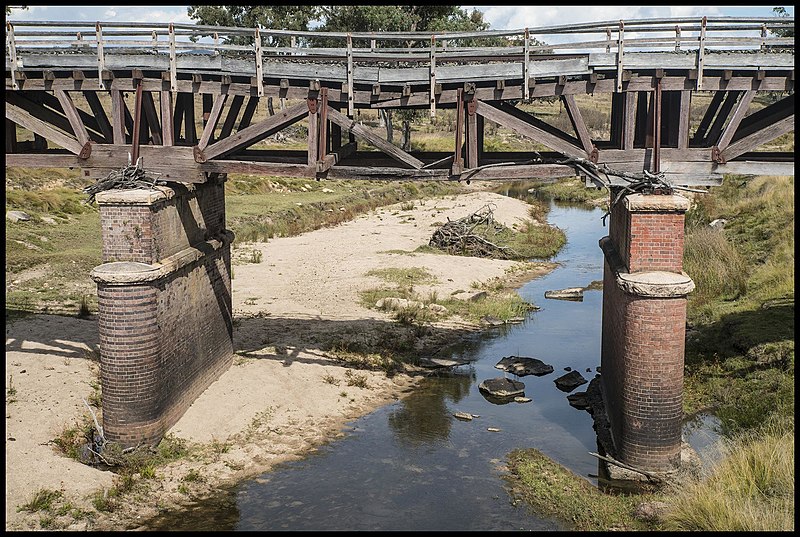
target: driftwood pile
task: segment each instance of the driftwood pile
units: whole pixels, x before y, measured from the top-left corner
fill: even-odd
[[[113,171],[104,179],[99,180],[93,185],[84,188],[83,192],[89,194],[87,203],[92,203],[95,199],[97,193],[108,190],[135,189],[151,189],[158,184],[166,184],[162,181],[159,181],[154,177],[145,172],[142,166],[142,156],[137,161],[136,165],[129,164],[117,171]]]
[[[464,255],[476,257],[486,257],[500,259],[511,259],[518,255],[510,247],[498,245],[494,241],[496,236],[508,228],[494,221],[492,205],[488,204],[477,211],[468,216],[455,220],[450,220],[435,231],[429,242],[429,246],[434,247],[454,255]]]

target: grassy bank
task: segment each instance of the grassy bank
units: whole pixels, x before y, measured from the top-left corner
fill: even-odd
[[[687,313],[688,323],[685,362],[684,408],[686,415],[710,410],[719,418],[724,439],[723,456],[704,479],[684,483],[660,498],[668,505],[662,519],[650,525],[655,530],[692,530],[753,531],[794,530],[794,179],[789,177],[726,177],[723,185],[697,197],[686,216],[684,269],[694,280],[697,288],[689,297]],[[565,526],[591,530],[636,529],[629,520],[633,505],[651,498],[603,495],[597,513],[612,512],[613,516],[595,516],[597,489],[551,482],[561,467],[533,451],[522,451],[509,454],[511,476],[524,499],[538,512],[562,521]],[[723,229],[710,228],[709,223],[717,218],[727,220]],[[560,489],[570,493],[565,497],[560,496]]]
[[[377,207],[414,199],[459,193],[461,189],[457,183],[433,182],[325,181],[289,178],[246,176],[231,174],[226,185],[226,206],[228,226],[236,235],[237,242],[264,241],[274,237],[290,236],[351,220],[357,215],[367,212]]]
[[[21,210],[32,216],[29,221],[6,222],[6,314],[13,316],[23,312],[43,312],[63,314],[76,314],[97,309],[95,283],[88,277],[91,270],[102,263],[99,213],[96,206],[83,203],[87,196],[80,189],[93,182],[82,179],[78,171],[62,169],[31,169],[11,168],[7,170],[6,211]],[[228,226],[236,235],[235,247],[247,242],[297,234],[349,220],[376,207],[419,198],[457,193],[461,190],[458,184],[437,182],[420,183],[406,182],[328,181],[321,182],[305,179],[232,175],[226,185],[226,207]]]

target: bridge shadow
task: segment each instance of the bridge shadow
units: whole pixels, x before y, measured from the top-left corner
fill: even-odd
[[[377,359],[376,355],[415,365],[429,358],[447,358],[452,352],[462,352],[477,348],[486,340],[504,333],[503,328],[477,331],[473,328],[455,326],[411,325],[399,323],[395,321],[371,318],[355,319],[326,319],[318,317],[284,316],[280,317],[262,313],[253,315],[241,316],[234,319],[234,351],[241,357],[276,360],[289,367],[293,362],[327,364],[346,356],[349,365],[370,367],[370,361],[360,361],[356,355],[372,357]],[[387,372],[392,375],[393,369],[389,368]]]
[[[12,352],[40,354],[72,359],[86,359],[99,362],[99,335],[96,315],[86,318],[52,314],[38,314],[21,311],[6,309],[6,358]]]

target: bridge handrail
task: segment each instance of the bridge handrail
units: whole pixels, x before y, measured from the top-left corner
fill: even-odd
[[[677,25],[683,33],[699,31],[705,26],[706,31],[748,31],[793,28],[795,18],[785,17],[710,17],[699,19],[695,16],[663,19],[641,19],[609,21],[506,30],[490,30],[471,32],[321,32],[258,28],[261,36],[272,36],[316,38],[322,37],[337,39],[396,41],[418,41],[422,42],[499,37],[521,37],[527,33],[531,36],[543,36],[548,34],[601,33],[614,32],[623,29],[639,32],[654,32],[675,31]],[[186,35],[253,36],[256,28],[246,28],[222,26],[197,25],[182,23],[108,22],[88,23],[84,21],[7,21],[7,28],[41,27],[50,28],[91,28],[90,33],[98,27],[110,35],[148,35],[144,32],[108,30],[112,28],[143,28],[158,32],[167,32],[171,26],[175,35]],[[17,37],[67,36],[68,32],[45,32],[15,31]]]
[[[794,17],[677,17],[608,21],[508,30],[492,30],[471,32],[325,32],[199,25],[184,23],[117,22],[55,21],[6,21],[6,55],[13,88],[18,88],[16,72],[24,67],[24,53],[41,52],[77,51],[97,54],[99,87],[104,88],[105,55],[117,52],[169,53],[172,88],[176,87],[178,56],[188,52],[217,55],[224,53],[241,53],[255,63],[260,95],[262,90],[261,74],[264,58],[273,58],[298,61],[322,60],[347,62],[349,75],[347,84],[352,96],[352,67],[354,62],[398,62],[423,64],[429,66],[432,94],[436,80],[436,68],[443,63],[472,61],[493,62],[521,62],[520,75],[525,82],[525,94],[528,95],[529,62],[558,53],[561,58],[596,50],[615,54],[618,78],[622,75],[624,54],[650,50],[671,50],[697,54],[696,68],[702,73],[705,54],[713,49],[774,50],[794,49],[794,38],[771,35],[770,31],[794,28]],[[506,46],[457,45],[459,40],[479,40],[487,38],[506,38]],[[547,43],[548,36],[587,34],[582,41]],[[341,46],[321,46],[317,43],[298,41],[307,38],[321,38],[344,41]],[[289,38],[291,47],[277,41],[264,43],[270,37]],[[632,34],[660,31],[666,35],[647,37]],[[400,46],[385,46],[387,42],[399,42]],[[369,48],[354,45],[369,41]],[[213,38],[213,43],[197,40]],[[605,35],[605,39],[598,39],[596,34]],[[758,36],[743,34],[757,32]]]

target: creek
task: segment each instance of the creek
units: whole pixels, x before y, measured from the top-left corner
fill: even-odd
[[[548,221],[566,232],[567,244],[552,260],[559,266],[547,275],[524,284],[517,292],[542,310],[529,313],[524,323],[488,329],[490,333],[464,345],[451,356],[470,363],[435,374],[422,381],[412,394],[348,424],[345,437],[325,445],[303,460],[287,463],[186,510],[164,514],[148,522],[144,529],[197,530],[564,530],[557,522],[535,516],[522,504],[514,505],[503,479],[507,454],[517,448],[535,448],[596,486],[599,461],[588,453],[598,451],[590,413],[570,407],[566,393],[558,389],[553,380],[572,368],[591,381],[600,362],[602,290],[586,290],[582,301],[544,299],[547,290],[586,286],[602,278],[603,255],[597,241],[608,233],[601,220],[604,210],[551,203]],[[494,367],[501,358],[511,355],[536,357],[554,367],[553,373],[539,377],[530,375],[520,378],[531,402],[498,404],[486,400],[477,387],[484,380],[497,377],[517,378]],[[713,418],[695,420],[684,431],[690,443],[700,448],[714,443]],[[504,194],[526,199],[526,188],[509,188]],[[455,411],[480,416],[467,422],[454,418]],[[586,390],[586,384],[569,393]]]

